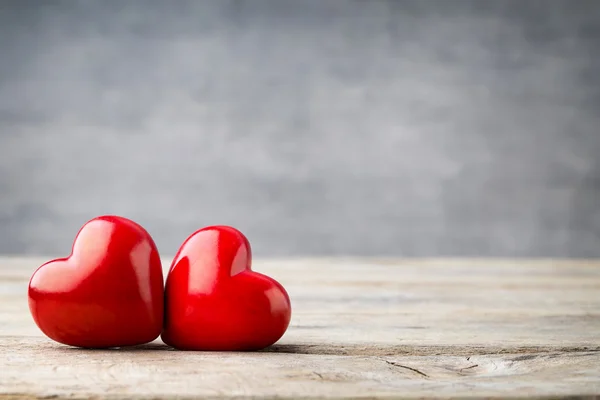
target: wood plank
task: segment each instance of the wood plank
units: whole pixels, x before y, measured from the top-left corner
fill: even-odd
[[[287,287],[294,307],[290,329],[279,343],[262,352],[236,353],[180,352],[171,349],[158,340],[148,345],[116,350],[82,350],[56,344],[43,336],[32,321],[27,308],[26,291],[28,277],[44,259],[0,257],[0,398],[73,397],[131,398],[254,397],[335,397],[562,396],[590,396],[600,394],[600,261],[517,260],[422,260],[322,259],[258,260],[254,268],[275,277]]]

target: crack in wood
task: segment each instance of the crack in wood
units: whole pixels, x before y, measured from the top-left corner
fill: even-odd
[[[364,356],[384,357],[389,356],[464,356],[468,362],[472,356],[491,355],[516,355],[511,361],[523,361],[543,356],[549,356],[553,354],[580,356],[600,352],[600,346],[516,346],[512,347],[486,346],[439,345],[431,346],[418,345],[358,344],[349,344],[339,345],[330,343],[326,344],[276,344],[258,352],[262,353],[271,353],[313,355]],[[84,353],[87,352],[96,352],[100,350],[90,350],[60,345],[42,337],[28,337],[27,339],[30,343],[26,347],[30,349],[49,351]],[[122,348],[118,350],[103,350],[114,352],[124,353],[145,352],[150,350],[161,352],[166,351],[171,352],[176,350],[162,343],[154,342],[147,344]],[[6,335],[0,343],[0,349],[12,350],[18,344],[23,349],[23,337]]]
[[[468,367],[462,368],[458,371],[461,372],[465,370],[467,370],[480,366],[477,364],[475,364]]]
[[[367,345],[353,344],[341,345],[329,344],[325,345],[307,344],[276,344],[262,351],[265,352],[322,355],[365,356],[440,356],[444,355],[463,356],[468,356],[467,361],[474,355],[499,355],[503,354],[526,355],[526,357],[537,357],[536,354],[553,353],[577,353],[600,352],[600,347],[591,347],[584,346],[580,347],[550,346],[517,346],[513,347],[481,346],[461,346],[457,345],[439,346],[399,345]]]
[[[383,360],[388,364],[397,367],[406,369],[414,372],[424,377],[429,378],[429,376],[423,372],[417,369],[394,362],[387,360]]]
[[[513,358],[511,361],[523,361],[535,359],[539,356],[535,354],[530,354],[532,355],[524,355]]]

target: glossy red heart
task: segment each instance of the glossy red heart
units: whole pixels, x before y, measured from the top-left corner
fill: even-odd
[[[161,337],[165,343],[176,348],[186,350],[240,351],[261,349],[271,345],[281,338],[290,323],[291,307],[289,297],[283,286],[271,278],[251,270],[251,249],[247,238],[235,228],[224,226],[213,226],[200,229],[186,239],[173,261],[167,279],[165,294],[165,326]]]
[[[160,258],[155,244],[146,230],[133,221],[118,216],[103,216],[94,219],[85,224],[78,233],[69,257],[50,261],[39,267],[30,280],[28,293],[30,310],[36,323],[43,333],[57,342],[78,347],[97,348],[117,347],[147,343],[157,338],[162,330],[164,285]]]

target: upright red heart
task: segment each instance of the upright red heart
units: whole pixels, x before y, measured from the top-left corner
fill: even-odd
[[[68,345],[90,348],[102,348],[135,345],[152,341],[159,336],[162,328],[164,284],[160,258],[155,244],[146,230],[133,221],[118,216],[103,216],[91,220],[82,227],[77,236],[70,257],[50,261],[39,267],[30,280],[28,293],[30,310],[35,321],[44,334],[56,341]]]
[[[164,342],[176,348],[187,350],[242,351],[262,349],[276,342],[285,332],[291,319],[291,307],[288,295],[283,287],[271,278],[251,270],[251,249],[247,238],[235,228],[224,226],[213,226],[198,230],[187,239],[179,250],[171,266],[165,289],[165,326],[162,336]]]

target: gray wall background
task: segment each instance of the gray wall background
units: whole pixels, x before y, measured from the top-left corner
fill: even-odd
[[[150,231],[164,256],[172,254],[189,233],[206,224],[231,224],[247,233],[258,256],[308,255],[497,256],[600,257],[600,1],[339,1],[16,1],[0,0],[0,253],[67,254],[79,226],[99,214],[119,214],[136,220]]]

